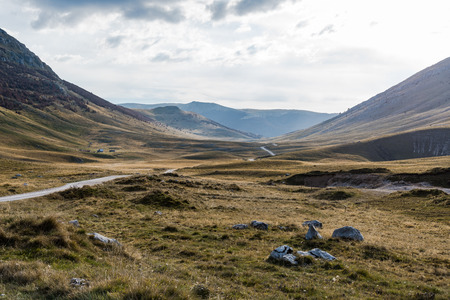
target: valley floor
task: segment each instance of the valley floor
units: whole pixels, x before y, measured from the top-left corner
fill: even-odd
[[[189,299],[204,298],[229,299],[362,299],[366,298],[447,299],[450,295],[448,284],[450,261],[448,242],[450,234],[449,195],[432,190],[423,192],[399,192],[383,195],[352,188],[318,188],[287,185],[275,182],[295,172],[302,173],[313,170],[333,170],[361,167],[361,163],[304,163],[266,159],[252,162],[239,161],[227,162],[188,162],[184,169],[181,162],[148,162],[144,164],[91,165],[99,173],[116,173],[120,169],[129,171],[136,167],[135,175],[92,187],[63,191],[39,198],[0,204],[0,276],[0,292],[13,299]],[[278,265],[267,261],[270,251],[287,244],[298,252],[319,248],[335,256],[338,260],[330,262],[318,259],[304,260],[297,266]],[[331,238],[334,229],[348,225],[359,229],[365,238],[363,242],[345,241]],[[301,226],[304,221],[317,219],[323,223],[322,240],[305,241],[306,228]],[[267,231],[253,229],[235,230],[231,227],[236,224],[249,224],[253,219],[270,224]],[[93,232],[117,239],[121,245],[107,244],[92,240],[87,234]],[[415,168],[421,170],[443,162],[442,159],[415,161]],[[389,168],[403,171],[414,167],[397,161]],[[79,221],[80,228],[67,222],[75,219]],[[44,166],[33,165],[34,170],[44,171]],[[69,174],[83,174],[82,168]],[[162,174],[168,169],[178,169],[172,173]],[[70,282],[78,277],[80,284]],[[83,173],[91,174],[86,168]]]

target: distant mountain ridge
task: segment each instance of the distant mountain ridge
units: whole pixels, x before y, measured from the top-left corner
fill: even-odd
[[[444,127],[450,127],[450,57],[419,72],[400,83],[339,115],[333,118],[305,130],[297,131],[279,138],[279,140],[292,141],[313,141],[319,144],[337,144],[345,142],[352,142],[369,138],[373,138],[415,130]]]
[[[172,106],[176,106],[185,111],[194,112],[225,126],[231,128],[244,132],[248,132],[265,137],[273,137],[277,136],[300,129],[304,129],[336,116],[337,114],[318,113],[309,111],[299,110],[268,110],[246,109],[236,109],[223,106],[218,104],[201,102],[195,101],[187,104],[173,103],[147,104],[125,103],[120,105],[133,109],[152,109],[157,107]]]
[[[204,138],[227,140],[251,140],[258,139],[259,136],[229,128],[211,120],[197,113],[184,111],[176,106],[166,106],[162,107],[158,107],[150,110],[146,109],[136,110],[148,116],[157,121],[173,128]]]

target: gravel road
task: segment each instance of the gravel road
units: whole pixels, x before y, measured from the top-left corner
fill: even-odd
[[[80,188],[84,186],[91,186],[99,184],[116,179],[121,178],[128,177],[131,175],[115,175],[111,176],[76,182],[70,183],[63,186],[54,188],[46,189],[39,191],[31,192],[27,193],[8,196],[0,197],[0,202],[4,202],[22,200],[39,197],[51,194],[56,192],[60,192],[72,188]]]

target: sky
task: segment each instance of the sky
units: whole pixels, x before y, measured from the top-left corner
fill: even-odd
[[[113,103],[187,103],[193,101],[212,102],[235,108],[282,109],[297,109],[332,113],[343,112],[398,83],[417,72],[450,56],[450,1],[442,0],[207,0],[0,0],[0,27],[23,43],[43,60],[61,77]]]

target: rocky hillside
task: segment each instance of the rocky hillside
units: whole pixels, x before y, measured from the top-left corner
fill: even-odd
[[[345,142],[352,142],[364,139],[378,137],[389,134],[394,134],[413,130],[442,127],[450,127],[450,57],[414,75],[397,85],[385,91],[333,118],[306,130],[295,132],[282,137],[283,140],[291,140],[314,141],[320,144],[335,144]]]
[[[226,140],[249,140],[258,139],[259,136],[252,134],[243,132],[229,128],[202,116],[196,113],[183,111],[176,106],[168,106],[164,107],[160,107],[149,110],[137,110],[161,123],[187,133],[195,135],[204,138],[208,138]]]

